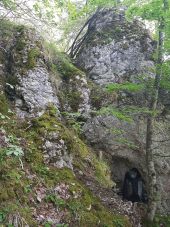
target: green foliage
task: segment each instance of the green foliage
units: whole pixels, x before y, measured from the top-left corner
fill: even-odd
[[[82,127],[84,123],[83,121],[77,119],[81,117],[81,114],[78,112],[72,113],[66,112],[62,112],[62,114],[66,119],[69,127],[73,128],[78,135],[81,135],[82,131]]]
[[[75,201],[74,199],[72,200],[68,203],[68,207],[71,211],[74,215],[75,214],[81,210],[84,209],[83,204],[82,205],[81,201]]]
[[[18,140],[15,136],[11,134],[12,135],[7,135],[9,136],[5,138],[6,143],[8,143],[8,145],[5,149],[4,147],[4,152],[6,156],[13,156],[11,155],[18,157],[20,157],[24,155],[24,153],[22,149],[19,145],[19,141]]]
[[[9,8],[10,6],[11,10],[16,10],[16,1],[14,0],[1,0],[1,3],[2,7],[7,8]]]
[[[37,58],[40,56],[40,50],[37,48],[33,48],[35,49],[31,49],[28,53],[27,68],[30,69],[34,68],[36,65]]]
[[[6,214],[2,211],[0,211],[0,223],[1,223],[5,220],[6,216]]]
[[[169,30],[170,26],[170,7],[169,8],[168,4],[170,5],[170,1],[168,0],[164,1],[164,2],[162,0],[155,0],[143,1],[140,3],[137,1],[132,0],[128,1],[123,1],[129,5],[130,5],[126,13],[128,18],[134,18],[134,16],[138,16],[139,17],[143,20],[154,21],[156,24],[156,33],[158,34],[159,26],[159,22],[163,19],[164,26],[163,30],[164,34],[164,51],[165,53],[169,53],[170,49],[170,34]],[[156,35],[157,38],[159,36],[157,35]],[[165,5],[163,4],[164,3],[165,3]]]
[[[24,153],[22,149],[22,148],[15,145],[10,145],[6,150],[6,155],[8,156],[13,155],[17,156],[17,157],[25,155],[24,154]]]
[[[168,226],[166,227],[170,226],[170,216],[156,215],[153,222],[148,222],[148,220],[144,220],[143,223],[144,227],[155,227],[166,226],[164,227]]]
[[[122,219],[116,218],[118,219],[113,220],[113,223],[115,227],[124,227],[124,221]]]
[[[76,34],[88,18],[90,16],[95,12],[97,8],[114,6],[116,5],[118,1],[114,0],[98,0],[78,1],[78,2],[71,0],[62,0],[49,1],[45,1],[37,0],[35,4],[34,5],[34,9],[37,13],[37,14],[40,18],[44,16],[44,18],[48,18],[48,23],[49,24],[53,24],[52,27],[56,25],[55,16],[56,15],[60,18],[61,18],[60,22],[57,21],[58,25],[58,28],[62,30],[63,34],[63,35],[59,41],[58,44],[61,48],[65,50],[66,48],[67,50],[70,45],[70,40],[73,40]],[[62,17],[63,11],[67,16],[64,21]],[[64,45],[65,48],[63,48],[63,43]],[[48,17],[48,13],[50,16]]]
[[[108,84],[106,87],[106,88],[109,92],[118,91],[125,91],[134,92],[138,92],[142,90],[143,90],[144,86],[144,84],[138,84],[127,82],[126,83],[120,84],[115,83],[111,84]]]
[[[69,227],[69,225],[67,224],[57,224],[56,227]]]
[[[50,222],[46,222],[44,225],[44,227],[52,227],[52,223]]]
[[[46,196],[45,199],[46,202],[51,202],[52,203],[57,207],[64,207],[66,203],[65,202],[64,200],[58,197],[54,194],[50,194]]]
[[[0,113],[0,119],[3,120],[7,117],[6,116]]]
[[[132,122],[133,121],[132,117],[124,113],[120,110],[111,106],[107,106],[109,107],[105,107],[101,108],[98,112],[97,110],[97,114],[102,115],[112,115],[116,117],[121,120],[128,122]]]
[[[170,70],[170,61],[166,61],[166,63],[165,61],[162,67],[162,79],[160,85],[161,88],[166,90],[169,91],[170,91],[170,78],[169,74]]]

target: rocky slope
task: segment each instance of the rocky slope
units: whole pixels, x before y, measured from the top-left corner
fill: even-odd
[[[105,226],[116,226],[119,224],[123,226],[130,226],[139,220],[132,218],[132,215],[124,216],[129,213],[135,213],[132,208],[131,204],[124,205],[120,212],[119,204],[120,198],[115,198],[117,205],[114,212],[109,207],[109,205],[104,203],[98,195],[108,191],[115,184],[111,179],[110,169],[106,162],[98,158],[92,148],[88,147],[79,136],[80,132],[81,124],[89,111],[89,94],[90,90],[88,86],[85,74],[70,63],[69,59],[64,55],[59,53],[42,39],[34,30],[30,29],[4,21],[0,29],[1,38],[0,47],[0,123],[0,220],[1,226]],[[96,191],[93,191],[88,184],[89,181],[96,185]],[[127,209],[129,206],[130,212]]]
[[[78,66],[87,72],[87,75],[95,84],[100,85],[100,90],[105,85],[111,83],[117,84],[121,89],[120,84],[125,84],[136,83],[139,87],[143,82],[147,83],[153,79],[155,70],[154,57],[154,52],[156,45],[149,33],[139,21],[128,22],[125,18],[123,10],[118,13],[113,9],[105,9],[98,12],[89,25],[86,36],[77,54],[76,62]],[[136,90],[124,88],[119,90],[115,87],[115,91],[117,95],[115,100],[112,100],[112,105],[118,109],[107,111],[101,116],[95,116],[87,121],[83,127],[84,132],[88,141],[99,150],[105,154],[110,155],[113,177],[118,183],[121,182],[125,172],[130,168],[135,166],[139,168],[145,181],[147,173],[145,159],[146,116],[149,97],[148,89]],[[169,137],[170,133],[168,116],[162,118],[163,112],[168,112],[169,107],[168,104],[168,91],[164,97],[165,90],[161,87],[160,94],[160,98],[159,107],[160,115],[155,126],[155,138],[153,142],[154,155],[158,175],[159,187],[161,194],[161,201],[158,208],[161,213],[169,214],[170,210],[170,190],[170,182],[169,177],[170,171],[169,146]],[[123,117],[118,110],[125,114]],[[97,94],[99,100],[100,95]]]
[[[10,225],[15,226],[85,226],[89,227],[96,226],[111,226],[120,227],[140,226],[141,218],[145,211],[145,205],[133,205],[129,202],[124,202],[112,189],[116,181],[120,187],[123,177],[128,168],[137,166],[145,178],[146,171],[145,166],[143,145],[145,129],[145,121],[135,114],[135,119],[127,119],[114,112],[112,116],[107,114],[99,114],[95,111],[112,104],[117,107],[118,92],[110,93],[100,86],[108,82],[114,82],[115,75],[109,74],[105,75],[100,71],[99,82],[92,75],[89,70],[85,73],[73,65],[70,60],[65,54],[59,53],[54,45],[46,43],[34,30],[20,25],[14,25],[4,20],[0,28],[0,110],[0,223],[4,226]],[[168,159],[158,159],[157,164],[164,197],[159,210],[164,214],[169,213],[168,197],[169,189],[168,185],[169,167]],[[150,57],[154,47],[145,30],[141,31],[148,41],[149,49],[142,51],[141,37],[136,41],[134,60],[137,55],[138,59],[134,65],[136,71],[139,67],[139,73],[143,72],[142,64],[150,66],[154,64]],[[160,131],[156,130],[155,141],[165,139],[169,131],[168,123],[160,121],[158,127]],[[102,60],[108,49],[104,46],[115,44],[114,37],[108,35],[107,43],[101,42],[95,44],[97,49],[102,49]],[[168,223],[168,219],[158,217],[156,223]],[[119,73],[121,69],[116,74],[121,78],[118,82],[125,80],[124,74]],[[112,22],[112,14],[109,9],[108,13],[109,23]],[[125,28],[130,30],[124,34],[131,34],[131,26],[127,27],[127,21]],[[135,28],[132,33],[137,37],[139,29]],[[80,53],[80,58],[83,64],[84,49]],[[166,155],[168,144],[161,152]],[[125,59],[133,51],[128,49]],[[85,49],[85,55],[94,48]],[[123,70],[129,69],[127,61]],[[104,17],[107,24],[108,22],[106,11]],[[98,65],[102,68],[103,62],[98,61]],[[134,75],[131,68],[128,75]],[[124,28],[123,21],[118,27]],[[157,148],[160,153],[159,145],[156,141]],[[101,31],[104,26],[101,22]],[[122,39],[117,47],[121,45]],[[112,28],[115,34],[115,27]],[[98,32],[95,37],[99,37]],[[109,46],[109,50],[114,48]]]

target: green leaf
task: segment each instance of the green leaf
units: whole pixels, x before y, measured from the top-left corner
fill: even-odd
[[[6,216],[5,213],[1,212],[0,213],[0,222],[3,222],[4,221]]]
[[[122,111],[111,106],[107,106],[109,107],[104,107],[102,108],[98,111],[97,112],[98,115],[106,115],[106,116],[108,115],[112,115],[116,117],[121,120],[128,122],[132,122],[133,121],[132,116],[131,118],[128,114],[124,114]]]
[[[106,87],[107,91],[111,92],[116,91],[124,91],[122,90],[132,92],[137,92],[141,91],[144,87],[144,84],[138,84],[127,82],[123,84],[111,83],[113,84],[108,84]]]

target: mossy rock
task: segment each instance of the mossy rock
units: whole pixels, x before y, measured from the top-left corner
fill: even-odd
[[[41,55],[40,49],[36,47],[36,48],[31,49],[28,53],[28,60],[26,65],[27,69],[33,69],[36,65],[37,61],[37,57],[38,59]]]
[[[101,108],[112,104],[117,102],[117,100],[118,94],[115,92],[110,92],[103,88],[102,88],[99,86],[91,82],[87,83],[89,84],[90,92],[90,98],[92,107],[96,109],[97,110],[101,109]]]
[[[60,52],[57,48],[57,46],[53,43],[44,42],[44,50],[46,54],[46,56],[49,62],[49,66],[52,72],[57,71],[62,79],[65,81],[68,81],[78,75],[80,76],[84,74],[83,72],[74,65],[69,57],[64,53]]]
[[[115,226],[130,227],[129,220],[121,216],[116,216],[114,215],[102,205],[101,204],[98,198],[94,196],[90,190],[86,188],[86,186],[79,181],[77,179],[70,169],[65,168],[58,170],[57,171],[56,168],[49,167],[47,171],[43,172],[41,176],[45,179],[45,183],[49,188],[53,187],[58,183],[63,182],[68,185],[69,185],[69,191],[71,195],[71,197],[59,208],[67,209],[68,213],[70,211],[69,220],[74,223],[75,226],[85,226],[89,227],[94,226]],[[79,216],[79,221],[75,221],[75,214],[78,218]],[[75,198],[74,197],[75,194],[78,194],[79,196]]]
[[[36,34],[36,30],[22,25],[16,25],[14,30],[13,32],[13,36],[15,37],[16,42],[11,44],[11,65],[15,70],[16,72],[16,67],[22,76],[23,75],[27,74],[27,71],[37,66],[37,61],[41,62],[41,64],[43,64],[44,56],[42,50],[43,49],[42,44],[42,39]]]
[[[100,168],[100,162],[83,141],[78,138],[74,131],[66,127],[57,115],[57,111],[53,106],[49,106],[46,112],[40,117],[34,119],[30,122],[20,122],[10,119],[8,123],[4,123],[4,129],[18,138],[24,138],[25,154],[22,160],[24,165],[24,168],[30,170],[32,174],[36,174],[36,179],[32,180],[27,178],[24,171],[20,167],[20,163],[18,158],[11,157],[5,158],[1,164],[0,169],[1,176],[0,179],[0,190],[1,188],[0,197],[0,212],[6,212],[6,220],[3,224],[8,224],[8,215],[14,215],[18,212],[23,219],[31,226],[39,226],[32,218],[32,212],[30,209],[30,203],[26,189],[31,185],[33,196],[35,196],[34,192],[34,188],[38,183],[42,182],[45,187],[50,190],[58,185],[56,184],[64,183],[69,186],[69,192],[71,196],[64,205],[59,208],[64,209],[68,212],[67,218],[63,221],[66,223],[74,223],[73,226],[98,226],[119,226],[113,223],[123,223],[128,227],[128,222],[123,216],[116,217],[105,208],[101,204],[98,198],[94,196],[90,190],[78,179],[71,169],[66,168],[58,169],[55,167],[46,165],[43,160],[43,152],[42,148],[43,144],[43,138],[48,138],[48,133],[54,132],[58,132],[60,136],[65,142],[69,150],[74,156],[74,165],[77,164],[75,168],[81,169],[84,173],[88,168],[92,168],[97,179],[105,184],[108,180],[107,176],[107,165],[103,164]],[[79,221],[75,220],[75,215],[79,216]],[[81,196],[74,198],[75,193]]]
[[[83,72],[79,70],[76,66],[74,66],[70,60],[70,59],[63,55],[63,57],[61,54],[58,60],[57,68],[58,70],[61,74],[64,80],[66,80],[66,81],[73,77],[78,75],[82,75],[83,73]]]
[[[67,147],[69,153],[72,154],[73,158],[73,163],[74,167],[79,169],[80,170],[85,171],[88,167],[92,168],[95,173],[96,180],[104,186],[107,187],[111,187],[113,186],[113,182],[110,177],[111,176],[108,165],[103,161],[99,160],[96,156],[81,139],[78,138],[78,137],[73,130],[69,129],[63,125],[60,120],[58,120],[55,114],[56,113],[50,112],[54,110],[53,109],[52,107],[51,111],[50,109],[45,112],[40,118],[37,118],[33,120],[33,129],[36,133],[38,135],[44,137],[44,134],[47,138],[48,137],[48,133],[54,132],[58,132],[57,133],[59,137],[58,139],[60,139],[64,140],[65,144]],[[38,143],[38,139],[36,139],[37,141]],[[40,145],[41,147],[41,143],[40,141]]]
[[[2,94],[4,93],[0,94],[0,113],[3,114],[7,114],[8,112],[9,107],[8,102],[4,94]]]
[[[155,227],[166,226],[164,227],[168,226],[166,227],[170,226],[170,216],[159,215],[157,214],[154,219],[153,222],[151,222],[147,220],[143,220],[143,226],[146,227]]]
[[[1,174],[0,181],[1,181],[0,188],[0,200],[1,204],[2,202],[15,200],[17,197],[17,195],[19,199],[20,197],[20,201],[25,202],[27,202],[27,197],[26,199],[24,189],[25,185],[29,183],[28,180],[25,179],[24,174],[20,168],[19,170],[19,167],[20,163],[18,159],[14,157],[4,157],[4,160],[1,160],[0,171],[0,176]]]
[[[79,91],[72,91],[68,92],[66,91],[67,93],[66,98],[68,101],[73,112],[77,112],[80,104],[81,104],[82,99],[81,96],[81,92]]]
[[[2,39],[6,45],[7,43],[8,45],[8,41],[12,38],[13,38],[14,32],[16,31],[17,27],[18,26],[14,23],[8,20],[1,20],[0,32],[1,34]]]
[[[80,226],[91,227],[91,226],[93,227],[97,226],[102,227],[131,227],[131,225],[128,220],[128,219],[121,216],[117,216],[112,214],[110,211],[103,207],[100,208],[102,209],[97,210],[97,211],[92,209],[92,210],[88,212],[89,211],[82,211],[82,213],[80,215]]]
[[[20,203],[16,203],[8,202],[6,204],[2,204],[2,207],[0,204],[0,212],[2,219],[1,225],[0,226],[13,226],[15,225],[15,221],[16,219],[21,223],[26,223],[30,226],[37,226],[37,224],[33,218],[31,209],[27,206],[21,205]]]

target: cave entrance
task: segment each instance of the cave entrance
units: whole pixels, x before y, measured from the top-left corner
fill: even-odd
[[[142,202],[146,203],[148,199],[147,197],[147,193],[145,189],[144,182],[140,173],[138,169],[136,168],[132,168],[125,174],[123,186],[122,191],[122,196],[123,200],[127,200],[133,202]]]
[[[123,200],[126,200],[134,202],[147,202],[147,194],[146,189],[145,182],[140,171],[136,168],[133,166],[137,166],[133,163],[132,163],[126,159],[118,157],[118,158],[113,157],[112,160],[112,178],[113,180],[116,184],[116,191],[115,191],[118,195],[122,197]]]

